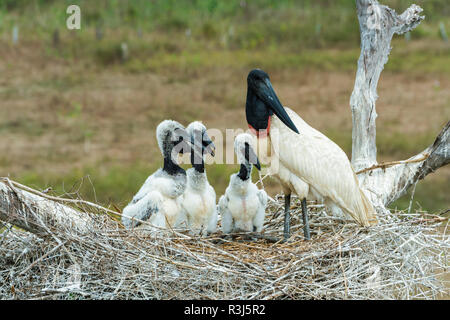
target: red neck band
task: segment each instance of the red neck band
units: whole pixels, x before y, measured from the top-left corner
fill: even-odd
[[[271,117],[269,117],[268,120],[268,125],[266,129],[258,130],[254,129],[250,124],[248,124],[249,128],[254,135],[256,135],[257,138],[263,138],[268,136],[270,131],[271,121]]]

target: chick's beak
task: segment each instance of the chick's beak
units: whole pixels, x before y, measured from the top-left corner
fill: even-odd
[[[207,139],[203,141],[203,148],[205,153],[209,153],[213,158],[215,156],[215,152],[216,148],[214,144],[210,139]]]

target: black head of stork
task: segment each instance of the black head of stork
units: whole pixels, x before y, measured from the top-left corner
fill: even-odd
[[[273,88],[269,77],[267,73],[259,69],[254,69],[249,74],[247,80],[248,88],[246,106],[246,114],[247,122],[250,128],[256,131],[257,134],[262,131],[268,133],[270,126],[270,117],[274,114],[288,127],[295,132],[299,133],[297,129],[279,100]]]
[[[213,158],[215,155],[215,146],[213,142],[209,136],[206,128],[201,122],[197,121],[190,123],[186,130],[191,137],[191,143],[192,147],[191,154],[191,163],[193,167],[199,172],[204,173],[204,158],[205,154],[210,154]]]
[[[176,121],[170,120],[165,120],[159,124],[156,130],[157,141],[162,154],[164,158],[164,165],[163,170],[172,175],[174,175],[185,172],[178,164],[177,159],[178,154],[182,154],[188,152],[192,149],[190,136],[182,125]]]
[[[237,154],[237,158],[238,162],[242,165],[251,166],[251,165],[255,166],[259,170],[261,170],[261,165],[259,160],[253,148],[252,143],[253,139],[251,135],[247,133],[243,133],[236,136],[234,144],[235,153]]]

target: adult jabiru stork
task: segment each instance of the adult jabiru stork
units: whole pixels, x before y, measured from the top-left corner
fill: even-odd
[[[321,201],[335,213],[344,211],[362,226],[369,226],[377,222],[375,210],[360,187],[356,175],[346,154],[340,147],[320,132],[307,124],[302,118],[289,108],[283,107],[273,88],[268,74],[261,70],[255,69],[250,72],[247,79],[248,87],[246,105],[246,118],[250,129],[256,135],[258,143],[258,156],[262,162],[271,163],[271,167],[279,167],[270,174],[279,180],[285,193],[285,212],[284,235],[286,241],[290,235],[290,207],[291,193],[295,193],[302,201],[302,210],[305,238],[309,240],[310,236],[306,200],[308,198]]]

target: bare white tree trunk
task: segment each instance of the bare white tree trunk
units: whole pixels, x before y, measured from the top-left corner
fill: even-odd
[[[359,59],[355,85],[350,102],[353,120],[352,149],[352,163],[356,171],[377,164],[376,133],[376,125],[375,121],[377,116],[375,104],[378,97],[377,92],[378,81],[385,64],[388,60],[388,56],[391,50],[391,40],[395,32],[399,34],[413,29],[424,19],[418,14],[423,10],[414,4],[399,17],[394,10],[380,4],[375,0],[356,0],[361,38],[361,54]]]
[[[394,34],[400,34],[410,31],[419,25],[425,17],[419,15],[423,10],[414,4],[403,13],[399,15],[392,9],[380,4],[377,0],[356,0],[357,12],[360,26],[361,40],[361,54],[359,59],[354,89],[350,101],[353,122],[352,143],[352,164],[357,172],[361,187],[369,191],[368,195],[379,212],[385,211],[387,206],[405,193],[409,187],[428,174],[450,162],[450,156],[448,151],[450,143],[449,122],[443,129],[433,144],[421,153],[407,160],[378,166],[377,160],[376,137],[376,114],[377,87],[380,75],[388,59],[391,49],[391,41]]]

